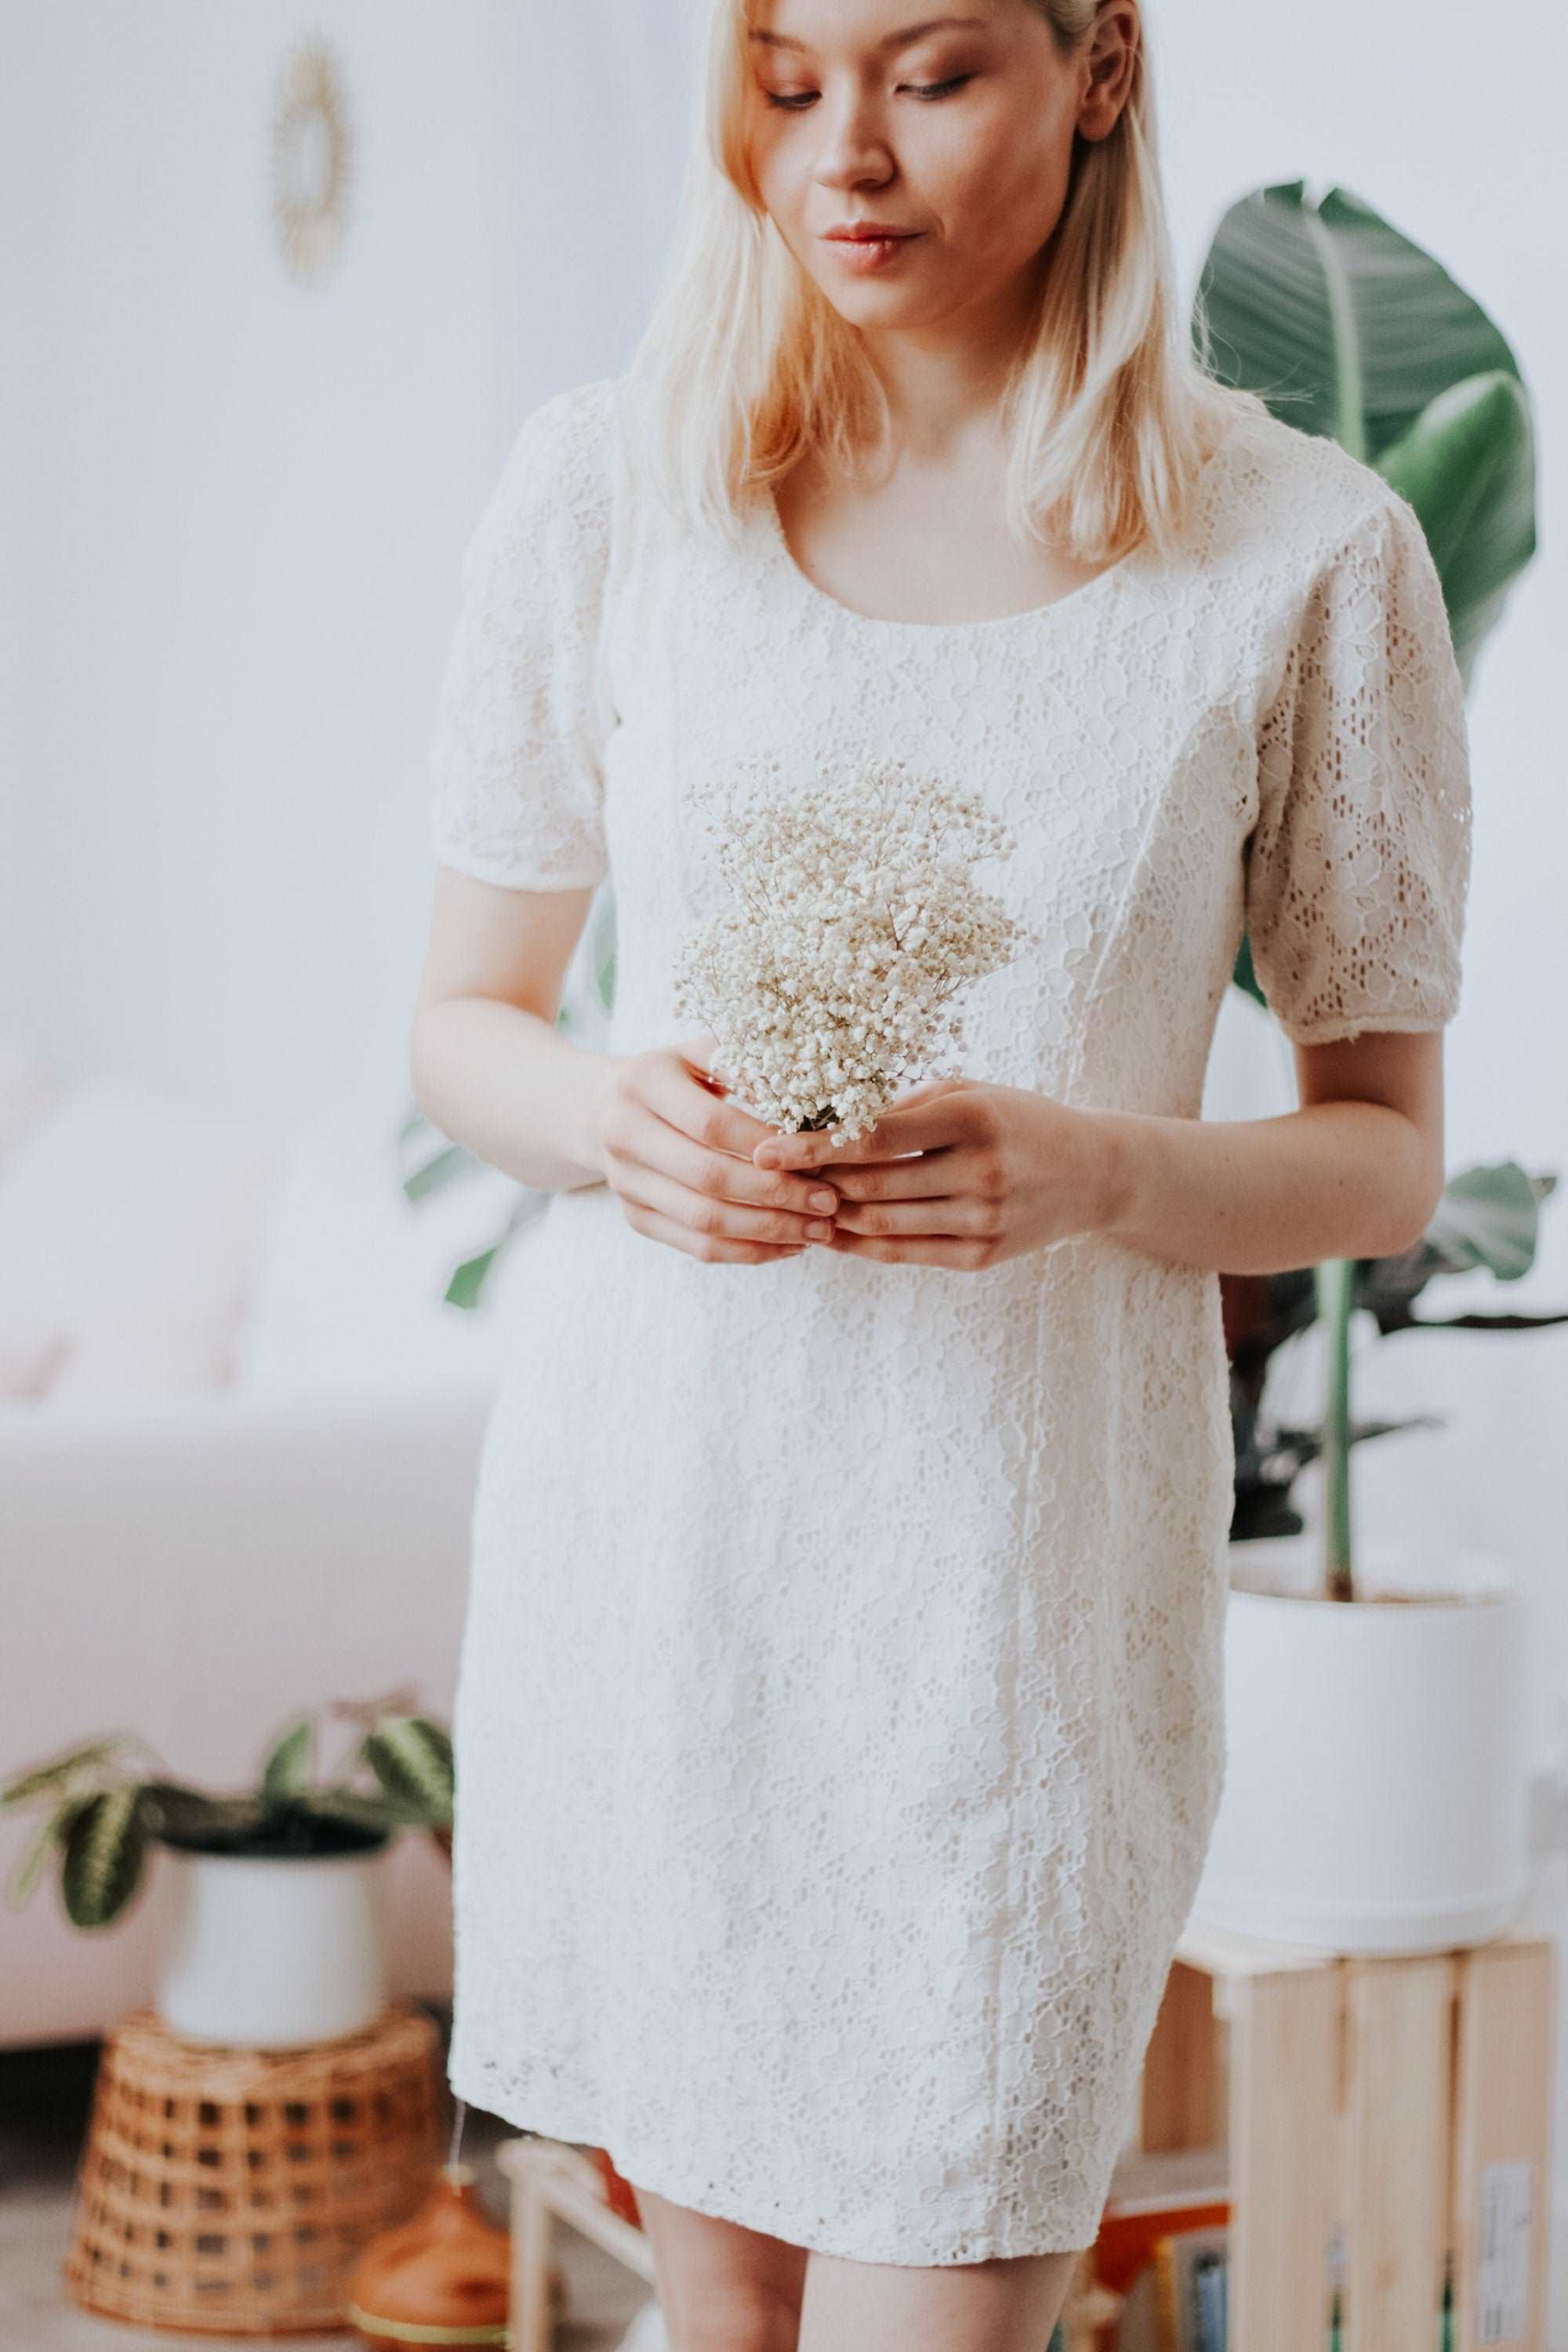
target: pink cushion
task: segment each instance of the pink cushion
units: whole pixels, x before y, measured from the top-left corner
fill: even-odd
[[[66,1342],[65,1355],[48,1381],[44,1402],[49,1409],[84,1397],[96,1399],[121,1394],[202,1391],[229,1385],[234,1375],[233,1331],[210,1323],[181,1324],[162,1308],[129,1309],[89,1325]]]

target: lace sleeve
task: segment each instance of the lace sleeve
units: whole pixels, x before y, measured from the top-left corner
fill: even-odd
[[[527,889],[563,888],[598,884],[609,871],[603,820],[602,751],[611,718],[599,669],[600,612],[608,552],[611,483],[605,437],[613,383],[605,379],[557,394],[526,415],[462,558],[458,614],[445,664],[430,743],[430,843],[438,862],[486,881]]]
[[[1463,691],[1437,570],[1415,510],[1393,490],[1352,531],[1312,586],[1279,690],[1259,730],[1259,814],[1248,843],[1246,909],[1254,967],[1272,1012],[1293,1042],[1315,1045],[1367,1029],[1417,1031],[1443,1026],[1458,1010],[1461,943],[1470,864],[1470,787]]]

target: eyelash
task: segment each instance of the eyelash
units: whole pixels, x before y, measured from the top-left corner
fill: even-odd
[[[908,85],[910,92],[926,102],[934,102],[952,93],[968,82],[973,76],[965,74],[931,85]],[[801,111],[815,93],[783,95],[765,90],[763,94],[768,105],[788,110]]]

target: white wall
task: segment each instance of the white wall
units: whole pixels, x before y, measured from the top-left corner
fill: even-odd
[[[640,326],[672,215],[691,108],[691,7],[592,0],[569,9],[501,0],[326,0],[307,17],[271,0],[221,10],[150,0],[131,9],[9,0],[0,121],[8,365],[0,374],[4,860],[0,864],[0,1031],[26,1034],[75,1071],[122,1066],[219,1108],[286,1115],[319,1105],[365,1058],[398,1064],[427,907],[423,754],[464,538],[521,412],[555,387],[623,364]],[[1226,203],[1267,180],[1347,184],[1436,251],[1511,337],[1539,406],[1542,550],[1481,662],[1471,704],[1477,827],[1463,1012],[1447,1048],[1450,1166],[1504,1157],[1568,1173],[1568,805],[1556,699],[1568,632],[1561,447],[1568,413],[1561,53],[1552,69],[1547,15],[1492,28],[1450,0],[1328,0],[1306,14],[1222,0],[1149,0],[1166,173],[1185,286]],[[1540,1595],[1531,1737],[1542,1763],[1561,1760],[1568,1710],[1568,1333],[1529,1339],[1407,1336],[1363,1353],[1357,1392],[1367,1411],[1441,1411],[1448,1425],[1362,1449],[1355,1486],[1363,1531],[1500,1549]],[[350,235],[336,275],[314,291],[285,277],[268,218],[268,131],[275,71],[289,40],[320,26],[343,60],[356,149]],[[1429,1310],[1568,1302],[1568,1186],[1545,1213],[1538,1273],[1504,1293],[1457,1283]],[[1261,1050],[1257,1108],[1286,1107],[1289,1059],[1276,1034]],[[1557,2347],[1568,2352],[1568,2263],[1559,2260]],[[1248,1008],[1226,1006],[1226,1051]]]
[[[79,1071],[125,1065],[214,1105],[285,1116],[326,1099],[350,1060],[401,1054],[429,889],[423,844],[424,751],[463,541],[522,411],[559,385],[624,363],[662,245],[687,107],[681,56],[653,10],[595,54],[617,12],[338,0],[312,13],[263,0],[220,12],[160,0],[124,9],[9,2],[0,110],[7,365],[0,375],[5,597],[5,854],[0,877],[0,1017]],[[276,74],[289,43],[320,26],[342,59],[355,142],[349,236],[331,281],[306,289],[286,275],[269,215],[269,140]]]

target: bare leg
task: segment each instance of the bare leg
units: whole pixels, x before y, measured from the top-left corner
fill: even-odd
[[[634,2182],[640,2215],[654,2260],[658,2297],[673,2352],[795,2352],[808,2253],[788,2242],[668,2200]]]
[[[949,2266],[909,2266],[856,2262],[815,2252],[810,2254],[802,2305],[798,2352],[908,2352],[917,2345],[921,2352],[1046,2352],[1080,2255],[1072,2251]]]

